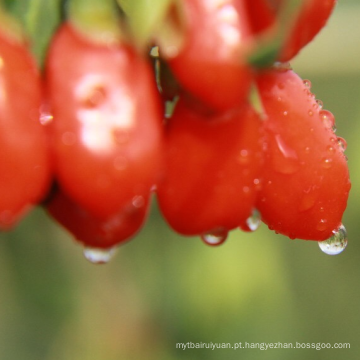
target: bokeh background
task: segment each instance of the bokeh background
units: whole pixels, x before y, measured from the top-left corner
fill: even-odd
[[[256,232],[249,234],[234,231],[226,243],[218,248],[206,247],[199,239],[179,237],[167,228],[154,204],[148,223],[134,240],[121,247],[116,257],[108,265],[94,266],[83,258],[81,246],[75,243],[67,233],[51,221],[41,209],[34,210],[14,231],[0,234],[0,360],[66,360],[73,359],[90,360],[153,359],[159,360],[196,359],[334,359],[359,359],[360,309],[360,140],[360,2],[356,0],[340,1],[330,22],[313,44],[307,47],[292,64],[295,71],[312,82],[312,91],[336,117],[338,135],[346,138],[348,145],[346,152],[351,173],[352,189],[347,210],[343,220],[348,231],[349,247],[339,256],[329,256],[322,253],[315,242],[293,241],[269,231],[263,224]],[[176,342],[220,342],[349,343],[352,348],[320,350],[308,349],[238,350],[176,349]]]

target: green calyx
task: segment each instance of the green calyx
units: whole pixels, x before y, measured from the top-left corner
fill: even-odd
[[[120,24],[120,11],[116,4],[115,0],[70,0],[67,8],[67,12],[69,20],[75,28],[92,41],[107,45],[118,42],[122,37],[122,32]]]
[[[286,38],[293,26],[299,12],[304,4],[304,0],[287,0],[279,10],[277,17],[277,22],[272,29],[270,29],[263,34],[260,34],[258,38],[258,45],[255,51],[250,56],[248,61],[253,66],[258,69],[266,68],[272,65],[277,59],[282,50]]]

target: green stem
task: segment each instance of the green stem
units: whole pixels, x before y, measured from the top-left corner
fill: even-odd
[[[286,0],[284,4],[280,9],[278,16],[278,20],[277,27],[275,35],[272,36],[270,41],[268,40],[268,36],[266,33],[263,40],[261,35],[259,41],[260,45],[256,52],[250,56],[249,62],[257,68],[262,68],[267,67],[275,61],[279,54],[285,41],[287,36],[291,30],[294,24],[296,17],[304,3],[305,0]]]
[[[250,91],[249,98],[250,103],[253,108],[263,121],[264,120],[266,119],[266,114],[258,88],[255,82],[254,82],[251,87]]]

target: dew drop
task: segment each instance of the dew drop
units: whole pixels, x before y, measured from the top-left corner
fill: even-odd
[[[310,190],[307,194],[304,190],[304,193],[299,203],[298,208],[299,212],[303,212],[309,210],[314,207],[314,206],[316,202],[316,197],[313,191]]]
[[[304,81],[303,79],[303,84],[304,84],[306,88],[310,89],[311,87],[311,81],[307,79],[305,79]]]
[[[332,255],[336,255],[342,252],[346,247],[348,243],[347,234],[345,227],[342,224],[338,229],[333,231],[333,235],[327,240],[318,242],[320,248],[325,254]]]
[[[328,169],[332,167],[332,159],[330,158],[323,158],[322,160],[322,164],[323,168],[324,168]]]
[[[275,170],[280,173],[285,174],[293,174],[299,170],[299,163],[297,154],[295,150],[285,142],[279,134],[275,135],[275,139],[278,151],[275,153],[272,159],[274,171]]]
[[[139,209],[140,208],[144,206],[145,204],[145,200],[143,196],[139,195],[135,196],[134,196],[132,200],[132,204],[134,207]]]
[[[285,116],[287,116],[288,115],[288,111],[284,111],[283,114]]]
[[[309,116],[313,116],[314,112],[311,110],[309,110],[308,113]]]
[[[228,236],[228,232],[227,231],[223,229],[219,229],[219,230],[214,231],[201,235],[201,238],[204,243],[210,246],[218,246],[224,243],[226,240]]]
[[[337,142],[340,147],[343,151],[345,151],[347,147],[347,143],[345,139],[341,137],[337,137]]]
[[[330,111],[326,110],[321,110],[319,114],[322,121],[324,125],[327,129],[332,129],[334,132],[335,126],[335,120],[334,116]]]
[[[253,232],[257,230],[259,227],[261,223],[261,216],[259,211],[255,209],[252,212],[252,213],[245,222],[244,224],[240,226],[241,230],[249,232]]]
[[[317,224],[316,228],[318,231],[322,231],[326,230],[327,226],[327,220],[325,219],[321,219],[319,223]]]
[[[118,247],[104,248],[85,247],[83,251],[85,258],[89,261],[94,264],[105,264],[109,262],[113,257],[116,252],[117,248]]]

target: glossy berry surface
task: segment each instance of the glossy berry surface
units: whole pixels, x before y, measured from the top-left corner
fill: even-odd
[[[264,147],[265,163],[263,168],[262,187],[257,205],[263,220],[270,228],[291,238],[297,238],[311,240],[323,240],[329,238],[340,225],[342,216],[346,206],[350,188],[349,173],[346,158],[343,153],[340,139],[333,132],[334,118],[330,112],[323,110],[310,91],[308,82],[303,82],[300,77],[290,70],[271,70],[260,76],[257,82],[266,117],[264,121],[265,137]]]
[[[204,0],[185,0],[183,3],[185,30],[183,46],[167,59],[170,66],[179,82],[184,89],[190,92],[192,96],[198,99],[214,110],[223,111],[240,105],[247,97],[252,77],[252,70],[246,62],[246,54],[249,50],[249,45],[251,37],[250,29],[246,15],[243,0],[210,1]]]
[[[87,246],[98,248],[109,248],[129,240],[140,230],[146,218],[148,212],[149,198],[135,198],[132,204],[128,205],[116,214],[106,220],[98,219],[77,204],[62,192],[58,190],[46,206],[48,213],[67,230],[80,242]]]
[[[0,34],[0,142],[1,146],[0,155],[0,228],[7,229],[14,225],[26,211],[39,202],[46,194],[50,178],[50,160],[48,152],[48,143],[45,131],[40,122],[40,112],[42,97],[41,80],[34,61],[26,47],[15,40],[10,39]]]
[[[157,191],[159,204],[163,215],[173,229],[184,235],[197,235],[222,230],[228,231],[238,226],[248,218],[255,203],[259,173],[262,162],[261,145],[261,122],[254,110],[246,103],[242,109],[237,109],[218,116],[209,116],[190,106],[180,99],[171,118],[167,127],[165,148],[166,152],[164,174],[158,185]]]
[[[116,214],[125,206],[132,203],[135,197],[147,198],[157,176],[160,162],[162,139],[162,119],[158,93],[149,67],[145,60],[126,44],[99,45],[83,37],[72,29],[70,25],[64,24],[51,43],[47,66],[48,94],[54,117],[52,130],[55,170],[60,186],[75,202],[98,218],[106,219]],[[71,62],[67,56],[72,53]]]

